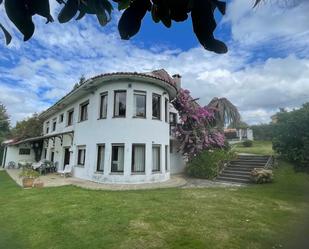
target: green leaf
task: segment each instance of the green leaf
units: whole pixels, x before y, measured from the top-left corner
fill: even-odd
[[[25,41],[29,40],[32,36],[34,32],[35,29],[31,14],[29,12],[26,8],[26,7],[23,1],[16,0],[12,0],[8,1],[9,0],[5,1],[5,8],[7,15],[9,18],[23,35],[24,35],[24,41]]]
[[[0,22],[0,27],[2,30],[5,36],[6,41],[6,45],[10,44],[11,40],[12,40],[12,36],[10,34]]]
[[[132,1],[128,0],[119,0],[118,5],[118,9],[119,11],[125,9],[126,9],[130,6],[130,2]]]
[[[68,0],[65,5],[60,12],[58,16],[58,19],[60,23],[65,23],[69,21],[76,15],[78,8],[78,1],[76,0]]]

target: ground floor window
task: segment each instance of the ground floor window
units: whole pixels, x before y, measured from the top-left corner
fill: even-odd
[[[19,151],[19,155],[30,155],[31,151],[30,148],[20,148]]]
[[[143,144],[133,144],[132,147],[132,172],[145,172],[145,145]]]
[[[50,161],[53,162],[54,162],[54,151],[52,149],[50,156]]]
[[[78,158],[77,162],[78,166],[82,166],[82,168],[85,164],[86,148],[86,146],[78,146]]]
[[[112,157],[111,168],[111,172],[123,172],[124,170],[124,145],[120,144],[115,144],[113,145],[112,146]]]
[[[165,170],[168,171],[168,153],[169,155],[168,151],[169,153],[168,145],[166,145],[165,148]]]
[[[152,171],[155,172],[160,171],[160,145],[153,145],[152,150]]]
[[[103,172],[104,170],[104,166],[105,150],[105,145],[103,144],[99,144],[97,147],[97,171],[99,172]]]

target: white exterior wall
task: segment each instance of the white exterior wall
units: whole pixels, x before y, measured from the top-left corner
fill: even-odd
[[[50,125],[49,134],[52,134],[52,120],[57,117],[57,127],[55,133],[64,132],[74,130],[74,140],[70,160],[70,164],[74,165],[74,176],[81,178],[99,182],[121,182],[130,183],[162,181],[169,179],[170,175],[169,170],[165,172],[165,146],[167,145],[169,151],[169,123],[165,122],[165,98],[169,99],[167,92],[161,87],[147,83],[130,83],[130,87],[128,82],[113,82],[109,83],[105,83],[94,92],[88,94],[77,102],[68,106],[54,115],[44,122],[44,133],[46,129],[45,125],[48,120]],[[132,144],[139,143],[146,145],[146,158],[145,173],[131,173],[131,166]],[[115,173],[111,173],[111,146],[116,143],[125,144],[125,151],[124,170],[123,174]],[[133,96],[134,90],[146,91],[146,119],[133,117]],[[114,90],[127,90],[126,107],[126,118],[113,118],[114,100]],[[51,149],[54,149],[55,153],[54,162],[58,161],[61,168],[63,166],[64,154],[63,146],[71,147],[71,139],[68,135],[64,135],[64,142],[62,147],[60,144],[60,139],[55,138],[55,147],[53,147],[53,142],[49,140],[47,159],[50,159]],[[152,144],[161,145],[161,172],[157,173],[152,173]],[[161,95],[161,120],[152,120],[152,94],[154,93]],[[96,173],[97,155],[97,144],[105,144],[105,156],[104,173]],[[107,119],[99,119],[100,96],[101,92],[108,92],[108,96]],[[84,168],[77,166],[77,147],[82,145],[86,146],[86,155]],[[79,123],[79,110],[80,104],[89,100],[88,111],[88,120]],[[66,127],[67,119],[67,111],[74,108],[74,121],[72,127]],[[64,122],[59,124],[59,115],[64,113]],[[168,170],[173,167],[168,165]],[[45,153],[42,153],[43,158]],[[169,153],[167,159],[169,160]]]
[[[13,161],[17,165],[19,161],[25,161],[34,162],[34,159],[35,157],[33,149],[30,149],[30,154],[28,155],[21,155],[20,156],[19,151],[21,148],[25,148],[27,149],[31,148],[29,144],[21,144],[23,145],[15,146],[8,146],[6,147],[7,149],[4,168],[5,167],[7,167],[9,162]]]

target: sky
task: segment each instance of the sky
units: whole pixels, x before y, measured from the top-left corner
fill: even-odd
[[[309,99],[309,0],[267,0],[256,8],[252,8],[254,0],[229,0],[227,4],[227,14],[223,17],[216,13],[218,27],[214,35],[227,43],[229,50],[228,54],[220,55],[204,50],[198,42],[193,32],[190,18],[184,23],[173,23],[170,29],[165,28],[162,23],[153,23],[149,12],[143,21],[140,32],[129,41],[122,41],[119,36],[117,26],[121,13],[115,10],[110,23],[105,27],[101,27],[94,16],[89,16],[79,21],[72,20],[66,24],[53,23],[45,24],[45,19],[38,16],[33,17],[37,28],[31,41],[23,42],[22,37],[4,14],[3,4],[0,8],[0,21],[13,35],[13,40],[9,47],[5,45],[4,38],[0,34],[0,102],[6,105],[12,125],[36,112],[40,112],[49,107],[69,91],[83,74],[87,78],[103,73],[123,71],[145,72],[163,68],[172,75],[176,73],[182,75],[182,87],[190,90],[192,96],[199,99],[200,104],[205,105],[214,97],[225,97],[238,107],[243,120],[249,124],[270,123],[270,116],[276,113],[280,107],[291,109],[299,107]],[[60,5],[54,0],[50,0],[52,13],[56,20]]]

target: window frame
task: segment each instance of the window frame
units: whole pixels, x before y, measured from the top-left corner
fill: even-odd
[[[47,123],[46,121],[45,128],[45,133],[48,134],[49,132],[50,124],[49,120]]]
[[[77,148],[77,166],[82,167],[86,166],[85,165],[86,153],[86,145],[78,145]],[[82,156],[83,155],[79,153],[82,151],[84,151],[83,158],[81,158]],[[82,161],[79,160],[83,159],[82,160]]]
[[[156,93],[152,93],[152,119],[155,120],[161,120],[162,115],[161,112],[161,104],[162,106],[161,101],[162,97],[161,95]],[[154,116],[154,97],[158,97],[159,99],[159,105],[158,109],[159,113],[158,117]]]
[[[64,120],[64,113],[63,113],[59,115],[59,123],[62,123]]]
[[[67,111],[67,126],[72,126],[74,122],[74,108],[73,108]],[[70,118],[71,116],[71,120]]]
[[[30,155],[31,153],[31,149],[29,148],[19,148],[19,155]]]
[[[99,119],[105,119],[107,118],[108,108],[108,91],[104,92],[103,91],[100,95],[100,100],[99,104],[100,102],[99,111]],[[107,115],[103,116],[103,99],[106,98],[106,114]]]
[[[147,93],[146,91],[134,90],[133,95],[133,113],[134,111],[133,116],[135,118],[139,118],[146,119],[147,117]],[[135,96],[143,96],[145,101],[144,102],[144,114],[143,116],[137,115],[136,116],[137,112],[136,114],[137,107],[136,105],[137,101],[134,106],[135,98]]]
[[[79,105],[79,122],[83,122],[88,120],[88,112],[89,100],[85,101]]]
[[[165,100],[165,104],[164,102],[165,108],[165,122],[168,123],[169,123],[169,101],[166,97]]]
[[[113,154],[114,156],[113,152],[114,152],[113,148],[116,147],[123,147],[123,158],[125,157],[125,144],[121,144],[122,143],[118,144],[112,144],[111,147],[112,151],[111,149],[111,174],[122,174],[124,173],[124,167],[125,163],[123,159],[123,169],[122,171],[116,170],[118,171],[115,171],[113,169]],[[119,157],[118,159],[117,157],[117,161],[119,161]],[[118,155],[116,156],[118,157]]]
[[[57,125],[57,118],[56,118],[52,120],[52,132],[56,131]]]
[[[127,90],[115,90],[114,93],[114,102],[113,109],[114,107],[113,114],[113,118],[126,118],[127,110]],[[123,115],[116,115],[116,97],[118,93],[125,93],[125,114]],[[118,111],[119,113],[119,110]]]
[[[131,173],[136,174],[145,174],[146,170],[146,144],[138,143],[133,143],[132,145],[132,149],[131,166]],[[139,146],[143,146],[144,148],[144,167],[143,171],[138,171],[134,170],[134,148]]]
[[[106,147],[104,143],[99,143],[101,144],[97,144],[97,159],[96,168],[96,172],[102,173],[104,172],[105,160]],[[99,149],[100,151],[100,147],[103,147],[104,148],[103,157],[103,167],[100,171],[99,169],[99,165],[101,161],[101,155]]]
[[[157,144],[153,144],[152,147],[152,173],[156,173],[161,172],[161,165],[162,167],[161,162],[161,145]],[[159,150],[158,156],[159,154],[159,161],[158,159],[159,164],[158,167],[160,169],[154,169],[153,160],[153,149],[156,148]]]

